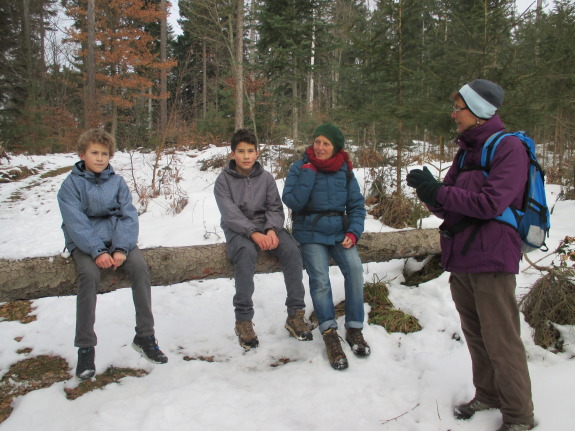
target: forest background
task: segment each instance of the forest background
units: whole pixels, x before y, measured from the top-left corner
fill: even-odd
[[[384,1],[340,0],[178,0],[180,33],[175,35],[168,20],[170,5],[166,0],[2,0],[0,8],[0,149],[14,153],[42,154],[73,151],[79,133],[89,127],[104,127],[115,135],[121,150],[144,149],[160,152],[168,148],[223,144],[238,127],[249,127],[267,144],[292,142],[294,149],[307,141],[316,124],[329,120],[341,126],[355,151],[360,166],[397,166],[392,185],[400,191],[400,169],[407,161],[402,159],[414,148],[437,159],[451,160],[455,148],[444,144],[454,137],[449,94],[477,76],[498,82],[508,94],[500,113],[509,130],[525,130],[539,143],[549,182],[573,184],[575,113],[575,3],[569,0],[535,1],[535,7],[519,11],[514,0],[404,0]],[[62,15],[68,16],[70,25],[58,28]]]

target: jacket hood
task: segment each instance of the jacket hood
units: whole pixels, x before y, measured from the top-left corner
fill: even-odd
[[[72,170],[72,175],[80,176],[93,183],[97,182],[99,180],[106,180],[116,173],[110,163],[99,175],[94,173],[86,170],[85,166],[85,162],[81,160],[81,161],[76,162]]]
[[[235,170],[236,166],[235,160],[231,160],[224,168],[224,172],[234,177],[239,178],[245,178],[246,176],[241,174]],[[261,175],[264,170],[260,163],[256,161],[250,173],[247,177],[252,178]]]

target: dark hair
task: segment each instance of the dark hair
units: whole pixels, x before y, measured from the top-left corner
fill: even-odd
[[[239,129],[233,134],[231,141],[231,151],[235,151],[237,145],[241,142],[243,142],[254,145],[256,148],[256,152],[258,149],[257,140],[255,136],[252,132],[247,129]]]
[[[94,128],[86,131],[79,137],[78,142],[77,148],[78,154],[84,155],[90,143],[95,143],[100,144],[108,148],[110,158],[112,158],[115,152],[116,146],[114,137],[103,129]]]

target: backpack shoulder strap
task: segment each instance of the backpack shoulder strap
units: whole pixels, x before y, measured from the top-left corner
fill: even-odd
[[[491,164],[495,150],[502,140],[506,136],[512,135],[512,133],[508,133],[504,131],[502,132],[498,132],[489,137],[485,143],[483,147],[481,159],[481,165],[486,177],[490,169]]]
[[[489,171],[492,158],[495,150],[503,138],[509,134],[504,131],[502,132],[498,132],[490,136],[484,144],[482,148],[481,163],[480,165],[464,165],[465,157],[468,150],[463,150],[461,155],[459,157],[459,171],[463,172],[475,170],[482,170],[486,176]]]

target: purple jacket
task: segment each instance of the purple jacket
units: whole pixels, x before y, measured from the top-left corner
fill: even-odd
[[[474,228],[470,226],[452,238],[441,238],[442,260],[443,267],[448,271],[462,273],[502,272],[518,273],[521,252],[519,235],[514,228],[490,219],[501,214],[508,205],[521,206],[528,175],[528,156],[524,146],[517,137],[507,137],[502,140],[494,154],[489,174],[486,178],[482,170],[459,172],[459,156],[466,149],[465,164],[480,166],[482,148],[487,139],[493,134],[504,130],[504,125],[497,114],[485,123],[462,133],[455,141],[460,148],[451,167],[444,178],[444,186],[440,188],[436,200],[441,206],[430,208],[433,213],[444,220],[441,229],[448,228],[457,224],[465,215],[486,221],[481,223],[478,233],[471,243],[466,254],[462,253],[465,244]]]

